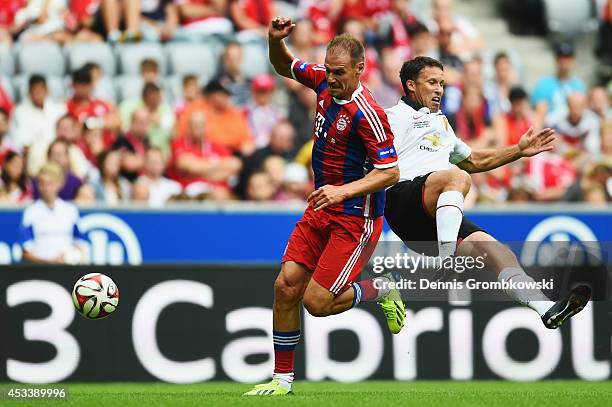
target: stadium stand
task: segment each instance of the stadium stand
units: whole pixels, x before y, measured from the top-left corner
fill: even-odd
[[[574,47],[577,59],[589,61],[571,66],[572,74],[583,80],[589,90],[586,103],[596,114],[601,133],[610,128],[611,72],[609,52],[601,39],[612,22],[610,1],[577,2],[561,7],[556,0],[528,0],[529,6],[548,11],[534,31],[554,33],[550,38],[522,37],[512,34],[492,2],[481,0],[466,1],[424,0],[381,2],[377,10],[344,7],[340,13],[305,0],[277,3],[276,8],[299,19],[310,18],[297,26],[300,38],[289,39],[301,58],[320,62],[325,39],[344,28],[363,38],[367,46],[367,71],[363,81],[386,108],[393,104],[402,90],[397,79],[398,62],[421,53],[453,62],[454,69],[450,69],[443,110],[454,124],[459,135],[471,143],[493,147],[517,140],[509,132],[533,124],[553,123],[550,108],[521,102],[523,96],[511,103],[510,92],[519,85],[529,100],[533,98],[536,81],[545,76],[564,82],[564,77],[556,77],[554,45],[560,40]],[[270,129],[287,118],[296,135],[291,154],[283,154],[282,158],[287,165],[308,149],[313,114],[312,93],[273,74],[271,84],[264,74],[272,73],[263,36],[242,31],[229,35],[204,35],[197,41],[178,41],[169,31],[160,36],[166,41],[144,41],[149,35],[98,32],[88,37],[66,28],[66,35],[23,40],[18,34],[0,35],[0,106],[10,111],[14,105],[28,101],[28,80],[33,73],[45,76],[51,100],[62,103],[72,97],[72,72],[86,66],[93,79],[91,95],[99,100],[81,112],[78,146],[89,159],[91,170],[84,175],[85,184],[97,176],[97,152],[111,148],[131,125],[124,106],[146,103],[151,135],[168,125],[160,125],[160,106],[174,111],[172,123],[177,123],[169,138],[149,136],[164,141],[160,146],[168,168],[172,168],[175,158],[172,146],[185,132],[189,118],[181,116],[197,111],[210,116],[204,123],[202,139],[222,140],[219,123],[223,114],[243,114],[248,122],[248,132],[239,137],[232,133],[233,138],[245,140],[236,152],[243,163],[249,162],[254,147],[267,147]],[[514,186],[528,189],[530,184],[520,181],[528,178],[533,170],[527,162],[510,168],[510,174],[475,175],[472,202],[506,202],[512,199]],[[248,181],[243,174],[227,181],[231,199],[243,199]],[[143,86],[152,81],[160,87],[162,101],[142,100]],[[588,151],[587,160],[599,163],[608,159],[601,141],[601,151]],[[573,156],[560,160],[580,177],[581,167]],[[203,94],[203,88],[216,79],[218,92]],[[597,17],[600,21],[598,44],[593,37]],[[270,199],[279,201],[285,195],[281,188]],[[248,167],[249,174],[265,171],[263,164],[257,168]],[[609,201],[612,196],[609,186],[601,185]],[[197,199],[215,199],[213,195],[201,193]],[[230,92],[231,104],[222,100],[225,92]],[[92,41],[100,36],[111,40],[107,42]],[[144,150],[135,152],[144,161]],[[531,192],[530,199],[537,200],[539,195]],[[599,64],[594,63],[596,45]],[[11,140],[11,126],[5,138]],[[281,180],[280,174],[267,174]],[[558,151],[574,151],[564,147]],[[600,77],[594,80],[595,69]],[[508,2],[499,1],[500,8]],[[558,106],[567,105],[562,99]]]

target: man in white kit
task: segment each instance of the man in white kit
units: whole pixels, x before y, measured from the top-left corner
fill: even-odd
[[[478,226],[463,216],[464,197],[469,191],[472,182],[469,173],[488,171],[524,157],[529,157],[552,149],[552,143],[555,139],[553,130],[546,128],[536,133],[531,127],[521,138],[517,145],[493,149],[473,150],[457,137],[440,108],[444,87],[443,65],[437,60],[427,57],[418,57],[403,64],[400,75],[405,94],[398,104],[386,110],[391,128],[394,135],[400,170],[400,181],[386,191],[385,217],[392,230],[412,249],[416,243],[420,250],[424,247],[417,242],[437,242],[438,256],[445,259],[456,254],[485,255],[487,268],[495,270],[500,281],[529,282],[535,281],[526,274],[511,251]],[[552,302],[539,290],[506,289],[507,294],[516,301],[537,311],[547,328],[555,329],[584,308],[591,296],[591,289],[585,285],[578,285],[563,300]],[[430,251],[424,254],[436,255]],[[461,245],[463,241],[471,244]]]

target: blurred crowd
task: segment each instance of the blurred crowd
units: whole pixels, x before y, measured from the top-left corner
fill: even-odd
[[[39,172],[49,162],[59,165],[64,175],[59,197],[80,204],[116,205],[125,202],[141,202],[158,208],[170,201],[203,200],[304,201],[313,188],[310,157],[316,100],[313,91],[272,73],[245,75],[244,44],[259,43],[265,56],[267,24],[274,15],[292,15],[298,23],[288,42],[295,55],[307,61],[323,62],[325,45],[336,33],[349,32],[366,44],[366,68],[362,80],[384,108],[397,104],[402,92],[399,73],[403,61],[424,54],[438,59],[445,65],[446,85],[443,109],[458,136],[475,148],[491,148],[515,144],[528,128],[553,127],[558,134],[555,150],[484,174],[474,174],[469,202],[583,201],[600,204],[612,200],[612,83],[587,83],[574,76],[575,50],[571,42],[558,43],[551,54],[540,58],[554,58],[556,69],[531,88],[525,87],[520,57],[511,51],[491,53],[475,25],[457,13],[453,0],[157,0],[9,0],[0,2],[0,41],[13,46],[34,41],[119,43],[201,41],[211,37],[221,40],[224,46],[217,77],[204,81],[196,74],[181,77],[180,97],[168,98],[159,60],[145,58],[140,61],[141,96],[113,102],[105,99],[101,84],[106,72],[93,61],[71,71],[69,99],[52,98],[47,77],[36,74],[28,76],[27,95],[15,104],[0,85],[0,202],[25,203],[40,197]],[[602,27],[612,24],[612,0],[607,1]]]

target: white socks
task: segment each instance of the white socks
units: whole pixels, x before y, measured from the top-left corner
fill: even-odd
[[[549,300],[539,289],[508,289],[505,290],[509,297],[520,303],[529,307],[536,311],[542,317],[554,304],[554,302]],[[518,267],[508,267],[503,269],[498,276],[498,281],[511,281],[529,283],[536,283],[533,279],[525,273],[523,269]]]
[[[277,379],[280,385],[284,388],[288,390],[291,390],[293,381],[294,379],[294,373],[273,373],[273,379]]]
[[[436,219],[437,232],[438,240],[439,256],[443,259],[453,255],[456,249],[456,244],[459,230],[463,217],[464,195],[458,191],[445,191],[440,194],[437,202]]]

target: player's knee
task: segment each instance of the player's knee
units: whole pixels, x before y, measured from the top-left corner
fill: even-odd
[[[458,169],[452,171],[450,176],[449,183],[453,185],[453,187],[459,190],[465,194],[470,191],[469,190],[471,186],[472,180],[470,174],[463,170]]]
[[[291,303],[295,303],[299,302],[300,298],[300,287],[290,284],[283,275],[281,272],[277,278],[274,285],[275,302]]]
[[[304,306],[309,313],[310,314],[315,317],[323,317],[329,315],[327,304],[320,301],[313,297],[305,296],[303,301]]]

